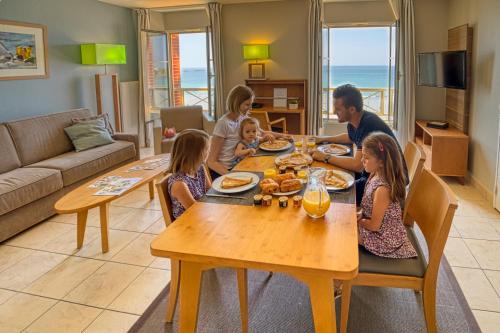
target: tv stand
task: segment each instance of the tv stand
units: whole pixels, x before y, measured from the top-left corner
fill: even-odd
[[[442,129],[430,128],[426,126],[427,121],[423,120],[417,120],[415,124],[415,143],[422,148],[426,156],[425,167],[440,176],[448,176],[459,177],[459,181],[463,184],[467,173],[468,147],[469,137],[459,130],[451,126],[446,129]]]

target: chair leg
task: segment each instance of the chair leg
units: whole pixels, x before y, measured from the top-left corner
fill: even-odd
[[[435,281],[432,283],[424,283],[424,287],[422,293],[423,302],[425,319],[426,320],[427,332],[432,333],[437,333],[436,320],[436,283]]]
[[[173,319],[176,307],[179,289],[180,275],[180,261],[171,259],[171,274],[170,289],[168,302],[167,306],[166,317],[166,322],[171,323]]]
[[[342,333],[346,333],[347,331],[348,319],[349,315],[350,299],[351,295],[352,283],[350,280],[346,280],[344,281],[343,282],[342,288],[341,305],[341,315],[340,332]]]
[[[240,312],[242,328],[243,333],[248,333],[248,292],[247,287],[248,289],[247,278],[247,269],[241,268],[236,268],[237,273],[238,287],[240,307]]]

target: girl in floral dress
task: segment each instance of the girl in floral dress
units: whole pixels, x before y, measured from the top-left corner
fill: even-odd
[[[365,170],[370,174],[361,203],[362,210],[358,216],[359,244],[375,255],[388,258],[410,258],[418,256],[407,235],[406,230],[402,222],[402,210],[405,198],[405,179],[402,161],[396,143],[393,138],[381,132],[375,132],[367,137],[363,142],[362,153],[362,162]]]

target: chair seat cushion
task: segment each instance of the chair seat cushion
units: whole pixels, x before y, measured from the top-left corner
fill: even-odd
[[[81,180],[117,165],[130,159],[134,159],[136,154],[134,143],[122,141],[115,141],[117,142],[102,146],[79,152],[72,151],[28,166],[26,167],[47,168],[61,170],[64,186],[68,186]]]
[[[399,275],[419,277],[423,277],[427,267],[427,263],[423,252],[417,239],[413,229],[407,227],[407,234],[418,255],[418,258],[402,259],[385,258],[372,254],[362,247],[360,245],[359,254],[359,273],[372,273],[376,274]]]
[[[63,188],[63,183],[60,171],[51,169],[41,168],[18,168],[0,175],[0,216],[32,202],[42,198]]]

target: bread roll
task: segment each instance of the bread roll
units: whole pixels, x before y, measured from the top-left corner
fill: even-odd
[[[298,179],[288,179],[281,182],[280,189],[281,192],[288,192],[301,189],[302,187],[302,182]]]
[[[292,179],[296,178],[295,177],[294,173],[286,173],[282,174],[279,174],[274,177],[274,179],[277,183],[281,185],[281,183],[285,180]]]
[[[279,191],[279,184],[275,181],[273,179],[267,178],[269,179],[265,179],[260,182],[260,186],[263,193],[267,194],[271,194],[276,192]]]

